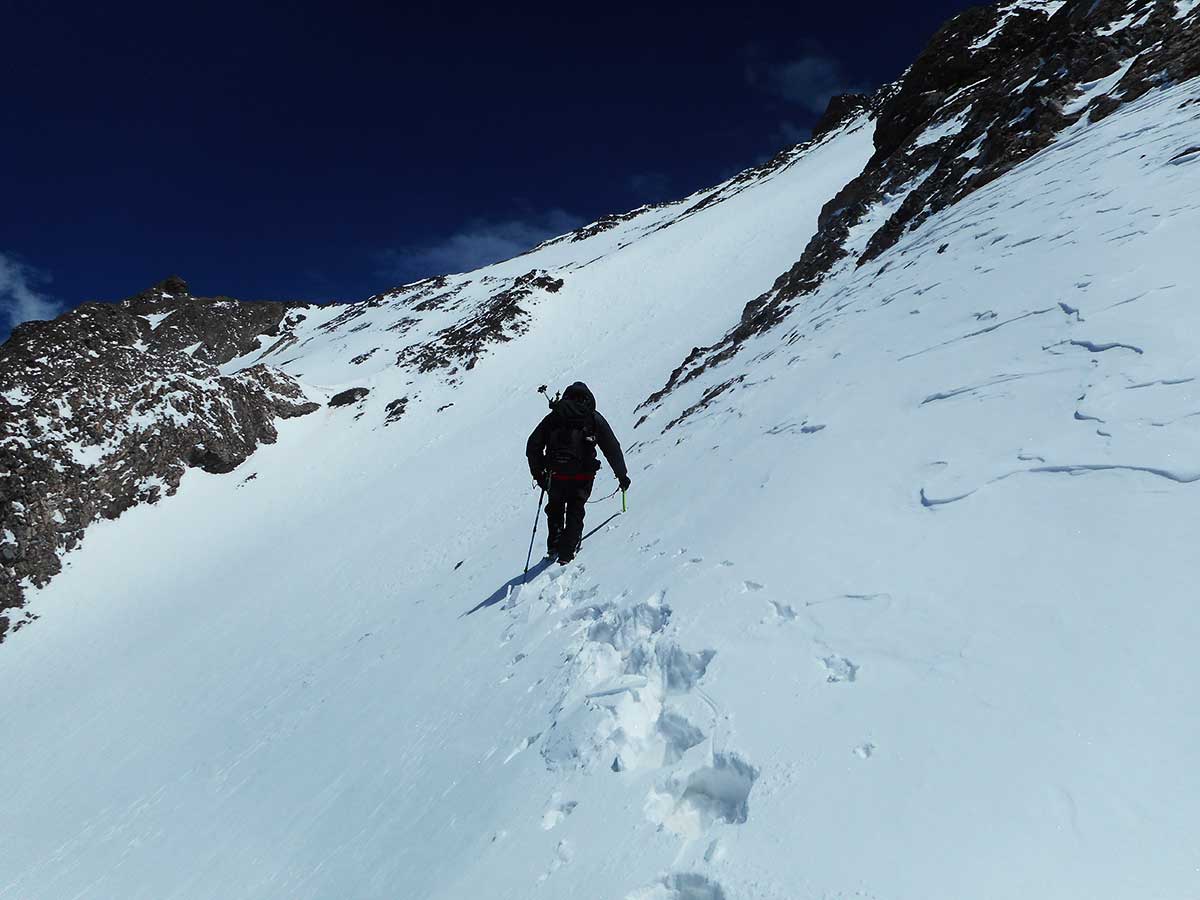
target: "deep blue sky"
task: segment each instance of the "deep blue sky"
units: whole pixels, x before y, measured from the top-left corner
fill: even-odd
[[[754,163],[806,135],[831,91],[873,87],[899,75],[945,18],[971,4],[887,2],[629,6],[603,4],[507,5],[328,3],[86,4],[0,1],[4,193],[0,197],[0,304],[12,311],[126,296],[171,273],[186,277],[196,292],[254,299],[358,299],[397,283],[446,269],[470,268],[612,211],[690,193]]]

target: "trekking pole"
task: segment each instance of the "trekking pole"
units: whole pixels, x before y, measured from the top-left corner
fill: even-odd
[[[626,513],[627,509],[626,494],[625,490],[621,490],[622,504],[622,513]]]
[[[531,561],[533,548],[536,537],[537,526],[540,518],[542,505],[546,492],[545,486],[543,487],[539,499],[537,511],[535,515],[535,520],[525,568],[522,583],[526,583]]]

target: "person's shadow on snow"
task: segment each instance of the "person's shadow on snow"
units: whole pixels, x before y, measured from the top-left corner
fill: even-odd
[[[552,565],[553,559],[546,557],[532,567],[527,574],[516,576],[501,586],[486,599],[467,612],[463,613],[460,617],[470,615],[482,609],[493,606],[507,598],[512,590],[526,582],[535,578]]]

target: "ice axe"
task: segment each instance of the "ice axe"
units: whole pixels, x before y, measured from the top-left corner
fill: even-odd
[[[528,553],[522,583],[526,583],[531,561],[533,548],[536,538],[537,527],[541,514],[542,504],[545,497],[546,491],[545,487],[543,486],[539,500]]]
[[[536,514],[524,571],[523,584],[527,578],[532,558],[532,553],[536,537],[537,527],[546,493],[546,488],[545,484],[548,484],[548,476],[543,483]],[[557,395],[553,401],[548,397],[548,386],[543,384],[536,391],[545,396],[551,409],[554,409],[554,404],[559,399]]]

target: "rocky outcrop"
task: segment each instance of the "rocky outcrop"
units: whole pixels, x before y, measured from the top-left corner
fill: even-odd
[[[852,93],[837,95],[831,98],[824,113],[813,128],[812,139],[818,140],[833,131],[839,128],[861,112],[869,107],[871,100],[870,96]]]
[[[405,412],[409,401],[407,397],[402,397],[389,402],[386,406],[385,410],[386,416],[385,421],[385,425],[393,424],[399,421],[403,416]],[[439,412],[443,410],[439,409]]]
[[[365,398],[370,392],[370,388],[360,387],[345,390],[333,396],[328,402],[328,406],[333,407],[338,407],[351,405],[356,403]]]
[[[149,352],[187,351],[197,361],[218,365],[267,346],[265,339],[279,334],[281,326],[290,315],[294,321],[303,320],[305,306],[280,302],[242,302],[226,297],[204,298],[190,296],[186,282],[174,276],[145,291],[121,302],[120,307],[136,316],[145,318],[152,327],[144,331],[142,338]]]
[[[564,281],[543,271],[533,270],[516,278],[494,293],[470,316],[437,332],[431,340],[406,348],[398,356],[396,365],[411,366],[423,373],[444,368],[455,374],[460,368],[465,371],[473,369],[488,348],[511,340],[528,329],[530,314],[520,303],[536,293],[555,294],[562,288]],[[451,294],[434,295],[430,301],[452,298]]]
[[[901,80],[880,90],[870,101],[836,98],[816,131],[823,134],[855,115],[869,114],[875,121],[875,152],[862,174],[841,189],[823,208],[816,231],[796,263],[764,294],[747,303],[740,320],[714,345],[694,349],[659,390],[641,405],[653,407],[676,388],[737,354],[746,340],[774,328],[844,260],[859,266],[879,257],[928,218],[998,178],[1056,140],[1064,130],[1085,121],[1097,121],[1156,87],[1200,75],[1200,7],[1182,7],[1170,0],[1017,0],[996,6],[971,8],[947,22]],[[854,243],[850,241],[879,209],[893,210]]]
[[[45,585],[60,569],[62,555],[78,546],[89,523],[114,518],[134,505],[174,493],[189,466],[220,474],[234,469],[262,443],[275,442],[277,419],[302,415],[318,408],[291,377],[261,364],[224,376],[218,366],[254,350],[280,331],[286,317],[304,315],[301,307],[281,303],[261,304],[191,297],[183,280],[173,278],[119,304],[88,303],[50,322],[32,322],[19,326],[0,350],[0,609],[0,640],[22,604],[25,587]]]

